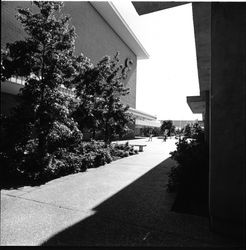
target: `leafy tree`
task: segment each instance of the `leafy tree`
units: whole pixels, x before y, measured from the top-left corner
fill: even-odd
[[[162,133],[161,132],[160,128],[156,127],[142,127],[144,128],[140,128],[140,131],[141,135],[147,136],[146,137],[150,135],[151,132],[153,135],[154,136],[158,136]]]
[[[91,67],[85,72],[81,78],[82,81],[78,82],[76,89],[77,95],[80,100],[79,106],[75,113],[75,116],[81,128],[91,129],[93,131],[102,131],[104,135],[104,139],[105,143],[109,143],[115,135],[123,135],[128,129],[127,124],[132,121],[131,116],[126,112],[129,107],[121,103],[120,97],[129,94],[129,89],[124,86],[122,81],[126,79],[129,68],[124,67],[120,64],[119,53],[117,53],[112,60],[109,56],[106,56],[97,63],[97,65]]]
[[[6,140],[8,148],[16,152],[18,147],[21,157],[26,159],[29,152],[35,153],[36,165],[43,169],[45,163],[45,159],[59,148],[71,148],[82,139],[82,135],[71,115],[70,109],[75,106],[74,99],[64,94],[60,90],[61,86],[71,87],[72,81],[83,69],[84,58],[74,56],[76,34],[74,27],[70,27],[69,23],[70,17],[66,16],[60,13],[64,3],[58,2],[53,2],[33,1],[34,5],[38,7],[38,11],[34,13],[30,8],[18,9],[17,19],[20,21],[27,35],[25,40],[17,41],[6,46],[6,51],[2,52],[1,70],[1,80],[7,79],[13,75],[25,77],[27,82],[20,94],[20,105],[14,110],[5,127],[5,135],[10,137]],[[31,139],[33,139],[32,150],[27,149]],[[76,71],[80,68],[80,72]]]
[[[183,133],[185,137],[195,139],[200,139],[200,138],[202,134],[202,139],[204,139],[202,133],[202,128],[197,121],[196,123],[192,124],[187,124],[184,128],[184,129]]]
[[[167,121],[163,121],[161,126],[161,130],[164,134],[165,130],[168,130],[168,134],[166,135],[170,136],[171,133],[174,132],[175,128],[172,121],[170,120],[165,120]]]
[[[188,125],[187,123],[183,130],[184,136],[188,138],[191,138],[192,134],[192,125],[188,123]]]

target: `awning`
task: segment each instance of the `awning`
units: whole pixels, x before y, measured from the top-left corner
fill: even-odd
[[[191,110],[194,114],[200,114],[205,112],[205,101],[203,96],[187,96],[187,102]]]

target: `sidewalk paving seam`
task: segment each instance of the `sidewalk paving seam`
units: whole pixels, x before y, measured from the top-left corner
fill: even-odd
[[[90,211],[92,210],[75,209],[75,208],[66,207],[59,205],[57,205],[53,203],[48,203],[41,201],[30,199],[20,196],[17,196],[9,194],[1,194],[3,195],[12,197],[21,199],[34,202],[38,203],[43,204],[49,205],[57,208],[60,208],[73,211],[80,212],[88,213]]]

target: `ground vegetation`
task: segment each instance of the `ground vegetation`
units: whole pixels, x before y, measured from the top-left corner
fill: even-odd
[[[191,212],[203,214],[207,214],[208,208],[208,177],[209,163],[208,146],[205,140],[204,135],[204,131],[198,123],[192,124],[194,125],[189,125],[189,129],[190,133],[180,137],[177,143],[177,149],[170,153],[172,158],[177,162],[177,166],[173,166],[169,174],[168,190],[171,192],[174,191],[178,193],[176,202],[174,206],[176,210],[181,210],[187,212]]]

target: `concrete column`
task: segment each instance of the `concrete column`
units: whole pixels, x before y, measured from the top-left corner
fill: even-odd
[[[209,143],[209,132],[210,128],[209,130],[210,120],[210,94],[209,90],[205,90],[207,91],[203,91],[199,94],[202,96],[205,103],[205,109],[203,113],[204,128],[205,132],[205,141],[208,145]]]
[[[205,132],[205,142],[208,143],[209,143],[209,131],[210,115],[210,98],[209,91],[205,91],[205,118],[204,122]]]
[[[245,94],[246,76],[245,51],[246,41],[245,37],[246,25],[246,3],[218,3],[213,2],[211,8],[211,92],[210,99],[211,103],[210,138],[210,187],[209,208],[210,212],[211,230],[243,238],[245,227],[245,159],[246,156],[245,139],[246,124],[245,119],[246,110],[245,109]]]

